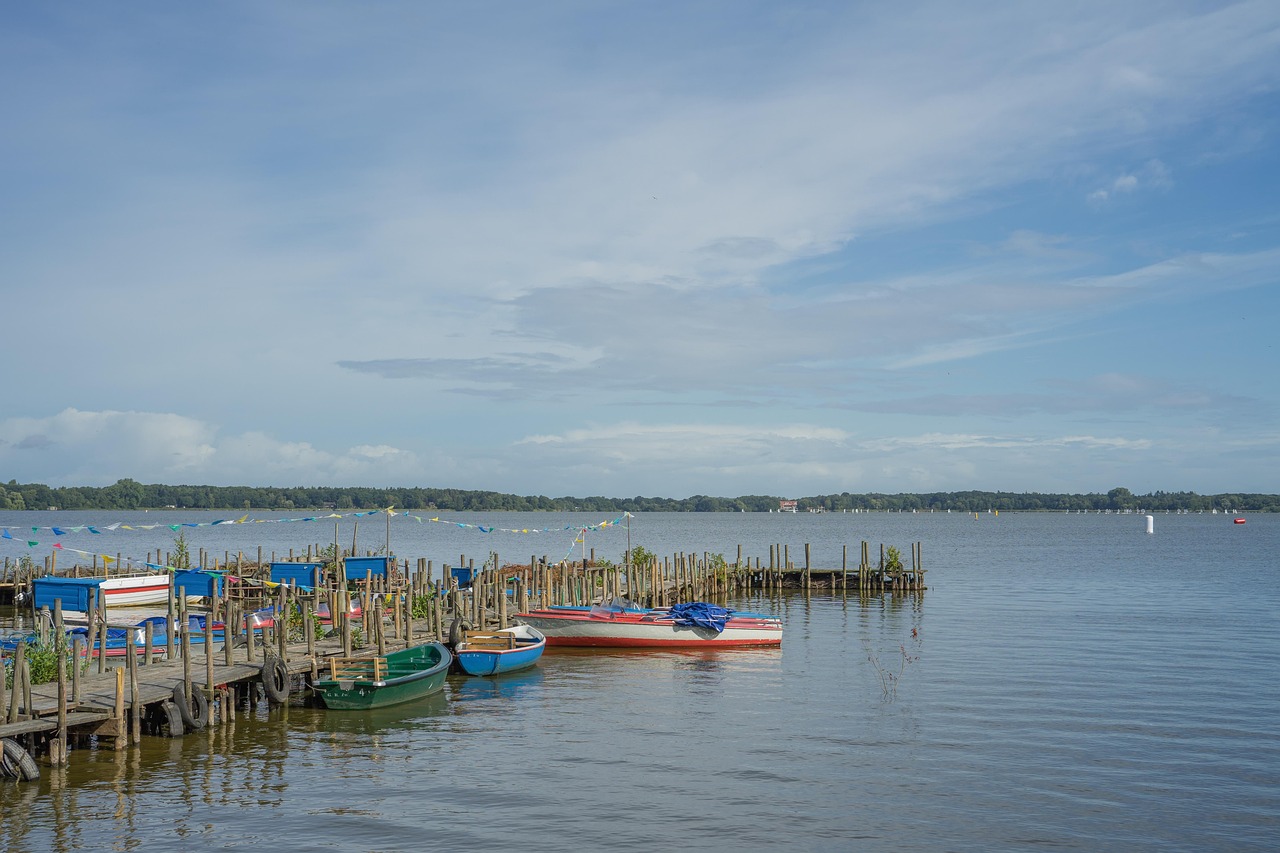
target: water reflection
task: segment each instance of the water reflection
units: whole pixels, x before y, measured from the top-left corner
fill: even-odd
[[[517,701],[535,692],[541,688],[546,675],[539,665],[526,670],[489,677],[471,677],[451,678],[449,682],[449,698],[454,702]],[[465,712],[465,706],[458,711]]]

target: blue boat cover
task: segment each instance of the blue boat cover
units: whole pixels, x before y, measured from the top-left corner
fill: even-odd
[[[720,606],[704,602],[690,602],[669,607],[668,615],[677,625],[708,628],[719,633],[723,631],[729,618],[733,615],[734,611]]]
[[[270,580],[274,583],[282,583],[291,584],[302,588],[313,589],[320,586],[322,563],[316,562],[271,562],[270,567]]]
[[[387,577],[391,563],[391,558],[384,556],[376,557],[348,557],[343,561],[345,570],[345,580],[350,581],[363,581],[367,573],[371,573],[373,577]]]

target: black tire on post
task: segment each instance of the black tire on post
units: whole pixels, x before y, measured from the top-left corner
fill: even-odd
[[[471,623],[460,616],[456,616],[452,622],[449,630],[448,643],[451,650],[455,648],[463,639],[465,632],[472,629]]]
[[[290,678],[286,665],[277,655],[266,655],[261,673],[261,679],[263,691],[269,703],[276,705],[286,704],[289,700],[290,688]]]
[[[159,704],[159,734],[173,738],[180,737],[185,733],[184,723],[178,707],[175,702],[167,700]]]
[[[207,724],[209,715],[209,702],[202,690],[194,685],[189,698],[183,688],[183,684],[179,682],[174,688],[173,701],[177,707],[183,724],[190,730],[199,730]]]
[[[33,781],[39,778],[39,768],[30,754],[18,742],[5,737],[2,742],[3,748],[0,757],[0,765],[6,775],[19,780],[28,781]]]

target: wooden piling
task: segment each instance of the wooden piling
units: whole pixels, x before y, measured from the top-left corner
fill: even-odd
[[[57,732],[51,747],[50,755],[51,763],[55,766],[61,766],[67,763],[67,709],[68,699],[67,676],[67,660],[66,655],[60,652],[58,656],[58,671],[57,675],[58,685],[57,701],[58,705],[57,722]],[[62,647],[64,634],[59,633],[58,646]]]
[[[143,705],[139,699],[139,685],[137,656],[130,641],[125,646],[126,668],[128,674],[130,693],[129,738],[132,743],[139,743],[141,736],[141,718]]]

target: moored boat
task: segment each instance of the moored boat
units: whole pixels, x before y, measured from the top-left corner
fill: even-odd
[[[548,608],[515,615],[517,621],[535,628],[545,635],[549,646],[658,648],[727,648],[780,646],[783,627],[780,619],[760,614],[738,614],[733,611],[699,602],[669,608],[642,610],[627,602],[583,608]]]
[[[513,627],[489,632],[472,631],[465,634],[464,639],[455,646],[454,653],[461,667],[467,674],[475,676],[488,676],[523,670],[535,665],[545,649],[546,637],[531,625],[517,625]]]
[[[112,577],[83,577],[49,576],[33,578],[32,585],[34,610],[44,607],[53,610],[55,601],[59,602],[65,615],[86,613],[95,607],[99,596],[104,607],[141,606],[167,603],[172,585],[172,576],[165,574],[138,574]]]
[[[392,652],[380,657],[330,659],[330,677],[315,682],[314,689],[327,708],[333,710],[363,710],[386,707],[414,700],[442,690],[453,657],[448,648],[439,643],[430,643]]]

